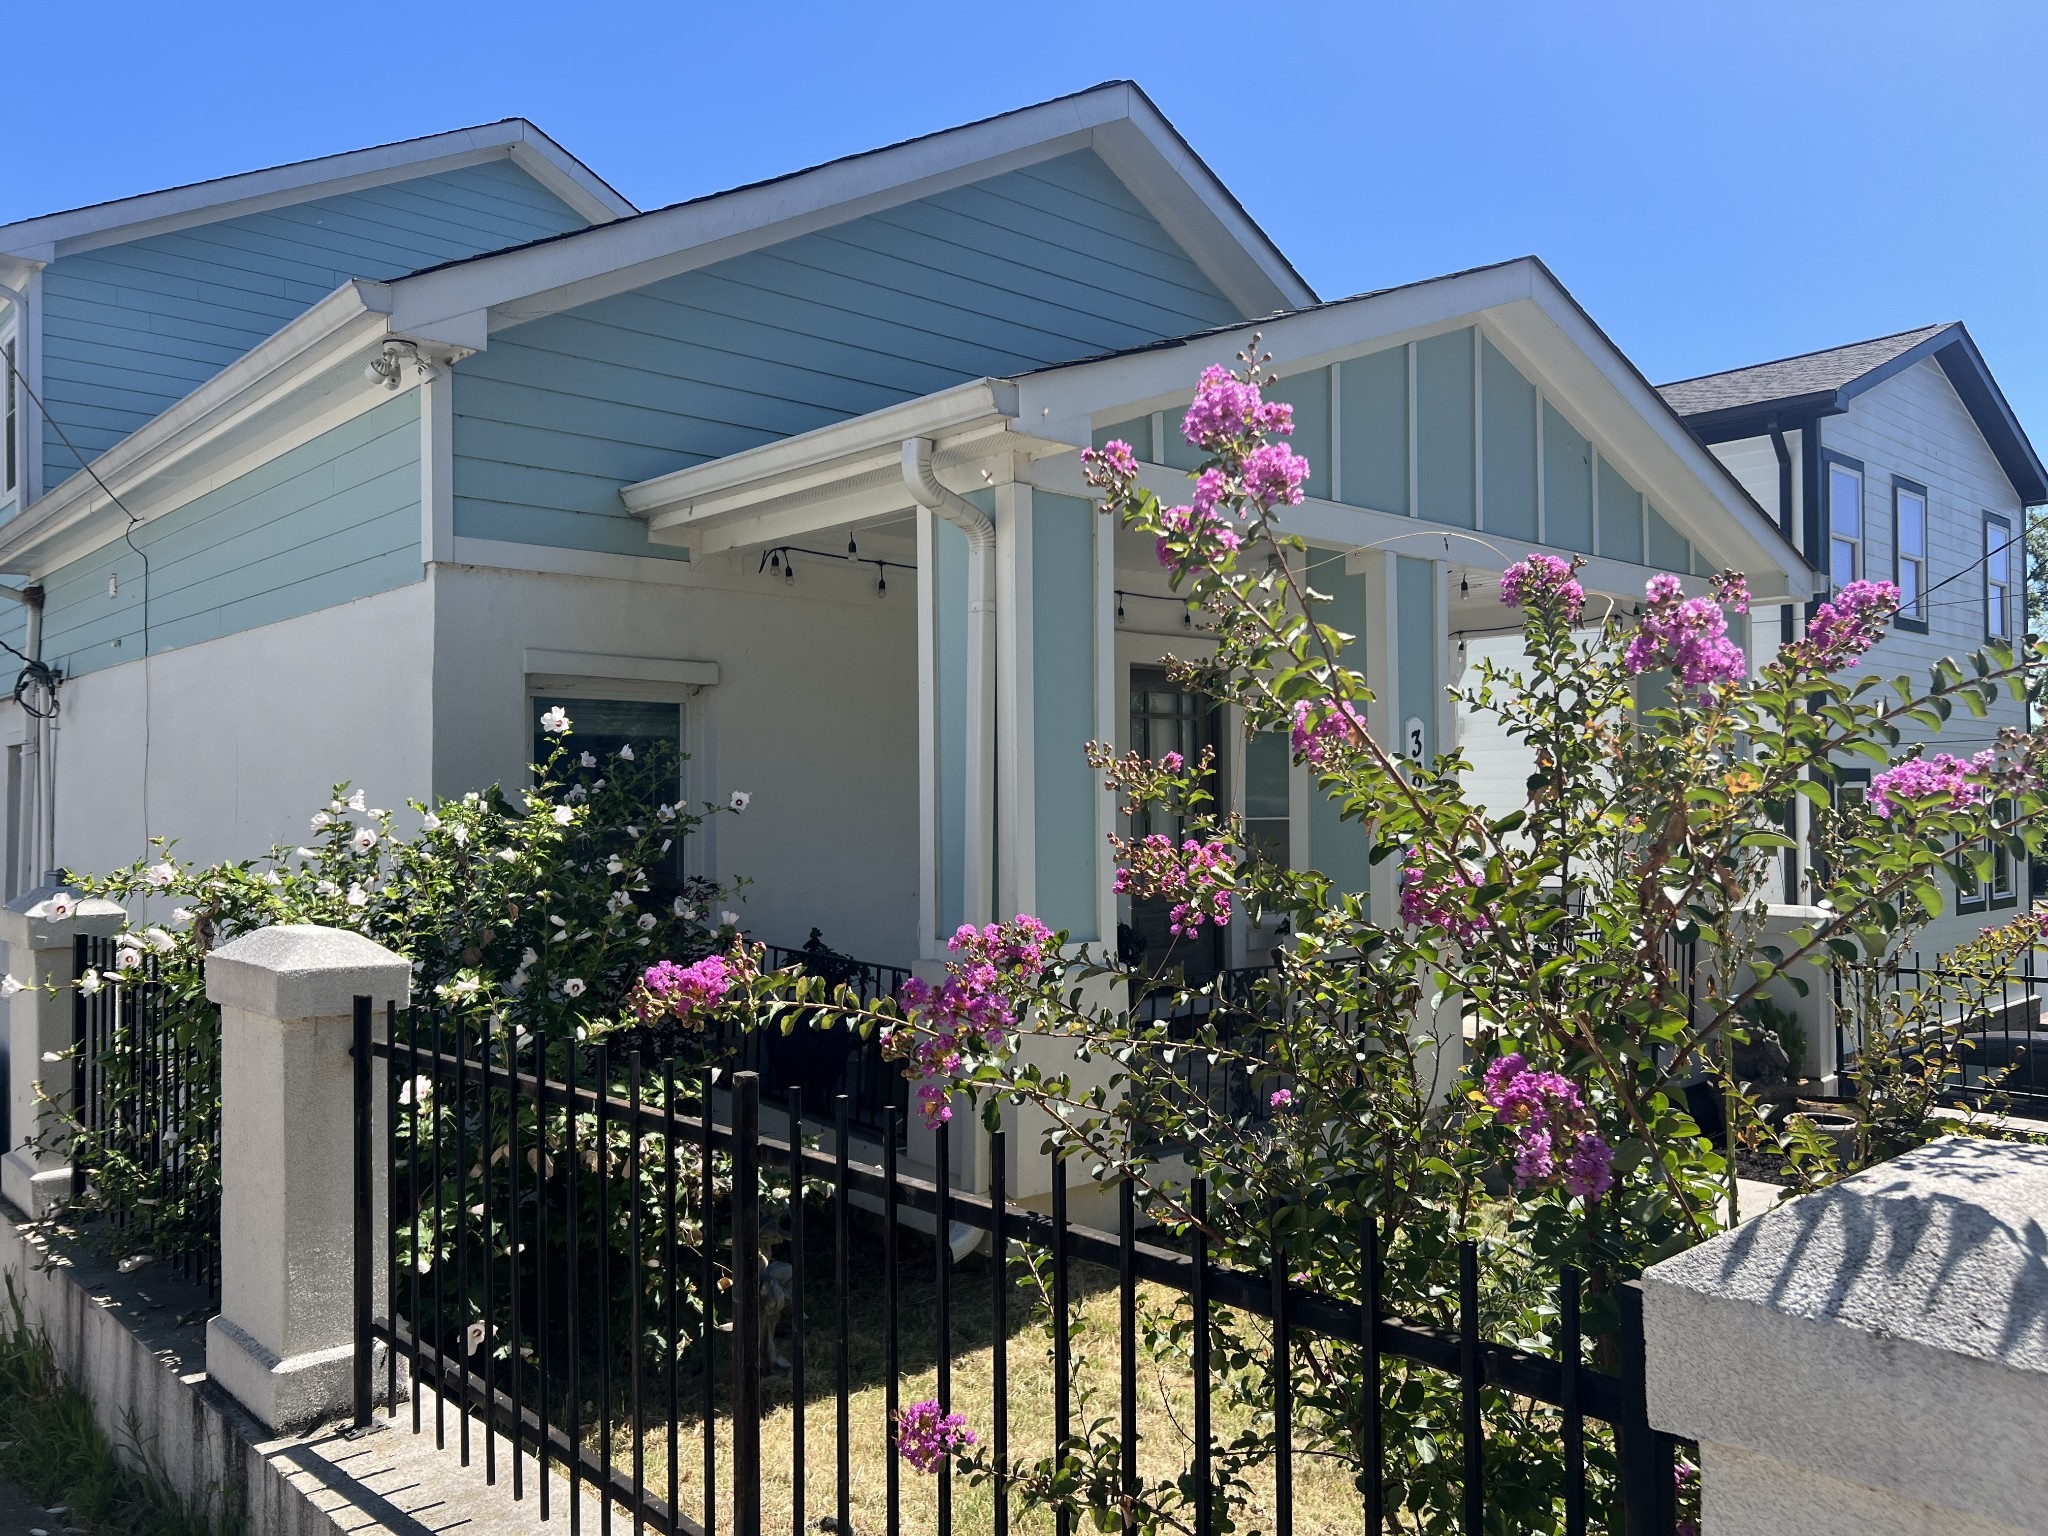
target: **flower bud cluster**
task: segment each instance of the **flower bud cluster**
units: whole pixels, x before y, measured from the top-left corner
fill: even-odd
[[[1888,819],[1895,810],[1905,809],[1899,800],[1942,799],[1949,808],[1961,809],[1980,804],[1985,799],[1985,786],[1977,781],[1993,773],[1996,753],[1988,749],[1967,760],[1945,753],[1910,758],[1874,775],[1867,786],[1866,803],[1877,816]]]
[[[1327,759],[1362,745],[1367,737],[1366,719],[1348,702],[1342,700],[1315,704],[1305,701],[1296,704],[1290,735],[1294,756],[1312,766],[1321,766]]]
[[[1820,604],[1809,621],[1805,637],[1786,648],[1796,662],[1814,671],[1828,671],[1853,665],[1883,637],[1887,622],[1898,611],[1900,590],[1890,582],[1854,581],[1845,586],[1831,601]]]
[[[1170,898],[1169,929],[1174,936],[1193,936],[1205,922],[1225,927],[1233,914],[1230,882],[1235,863],[1222,841],[1189,838],[1176,845],[1170,837],[1156,833],[1137,840],[1112,838],[1119,859],[1125,862],[1115,875],[1113,888],[1117,894]]]

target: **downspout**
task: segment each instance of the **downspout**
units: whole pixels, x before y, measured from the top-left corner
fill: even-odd
[[[931,462],[933,444],[929,439],[913,437],[902,442],[902,476],[913,501],[961,530],[968,542],[966,754],[963,816],[968,842],[963,854],[963,919],[981,924],[993,919],[994,816],[996,688],[996,612],[995,529],[990,517],[938,481]]]
[[[1778,507],[1780,528],[1788,540],[1794,538],[1793,517],[1793,472],[1791,456],[1779,420],[1775,414],[1768,419],[1767,428],[1778,464]]]

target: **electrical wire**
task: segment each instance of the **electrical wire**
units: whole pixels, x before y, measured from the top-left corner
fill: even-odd
[[[143,730],[140,799],[145,855],[150,847],[150,816],[149,793],[151,768],[152,726],[150,672],[150,608],[152,565],[147,552],[135,541],[134,530],[142,521],[98,474],[29,382],[17,361],[9,360],[9,369],[38,414],[53,430],[85,474],[127,519],[122,539],[142,564],[141,624],[143,703]],[[48,717],[56,715],[56,674],[45,666],[42,673],[52,700]],[[27,672],[17,678],[15,697],[21,700]],[[17,656],[23,654],[8,646]]]

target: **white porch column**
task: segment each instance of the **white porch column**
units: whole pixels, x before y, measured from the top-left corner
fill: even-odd
[[[1401,639],[1396,556],[1383,551],[1368,551],[1347,557],[1347,568],[1363,578],[1364,672],[1373,697],[1366,711],[1368,729],[1374,739],[1392,751],[1399,752],[1401,722],[1397,664]],[[1398,860],[1386,859],[1370,868],[1370,909],[1375,923],[1389,924],[1398,910],[1400,868]]]
[[[309,925],[288,925],[248,933],[217,950],[206,961],[207,994],[222,1009],[222,1257],[221,1312],[207,1324],[206,1362],[209,1375],[268,1427],[282,1432],[303,1429],[346,1411],[351,1398],[353,1334],[353,999],[371,997],[381,1033],[386,1003],[410,1001],[409,962],[359,934]],[[382,1171],[374,1179],[374,1306],[381,1310],[388,1282],[388,1213]],[[372,1145],[382,1154],[387,1096],[376,1093]]]
[[[919,628],[920,813],[923,874],[920,884],[920,948],[928,959],[944,954],[944,938],[961,922],[987,922],[993,914],[996,801],[997,550],[995,537],[974,538],[928,508],[918,514]],[[958,498],[987,518],[993,509],[993,493],[981,490]]]
[[[70,886],[45,884],[0,907],[0,939],[5,941],[7,973],[23,986],[8,1002],[10,1143],[0,1164],[0,1193],[23,1213],[40,1216],[52,1199],[68,1194],[71,1171],[57,1114],[39,1100],[44,1089],[61,1105],[71,1098],[72,1065],[68,1060],[52,1063],[44,1058],[69,1051],[74,1039],[74,940],[79,936],[108,937],[126,925],[125,908],[101,898],[84,899]],[[74,915],[65,920],[48,916],[48,901],[57,895],[79,902]]]
[[[1704,1536],[1935,1536],[2009,1536],[2048,1529],[2048,1460],[2038,1450],[2048,1432],[2048,1268],[2042,1257],[2041,1217],[2048,1208],[2048,1148],[1950,1137],[1786,1204],[1648,1271],[1643,1278],[1649,1416],[1654,1427],[1700,1442]]]

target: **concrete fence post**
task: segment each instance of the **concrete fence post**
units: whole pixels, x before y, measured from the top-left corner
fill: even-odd
[[[9,1134],[5,1156],[0,1158],[0,1194],[25,1214],[41,1216],[53,1199],[69,1194],[71,1172],[61,1118],[43,1097],[68,1107],[72,1082],[72,1062],[46,1059],[69,1052],[74,1035],[74,940],[80,936],[107,937],[123,929],[127,911],[114,901],[81,897],[73,887],[52,884],[30,890],[0,908],[0,941],[5,943],[6,973],[22,986],[7,1002]]]
[[[1778,1207],[1748,1224],[1652,1268],[1643,1278],[1649,1412],[1655,1427],[1701,1445],[1702,1536],[1918,1536],[2007,1536],[2048,1527],[2048,1270],[2048,1147],[1950,1137]]]
[[[217,949],[206,961],[207,995],[222,1011],[222,1206],[221,1311],[207,1325],[206,1360],[209,1376],[272,1430],[291,1433],[343,1415],[351,1405],[353,1333],[353,999],[371,997],[381,1038],[386,1004],[410,1002],[410,967],[406,959],[355,933],[309,925],[285,925],[249,933]],[[381,1311],[388,1284],[386,1182],[380,1170],[373,1182],[379,1248],[373,1259],[373,1305]],[[383,1156],[385,1095],[376,1094],[372,1146]]]

